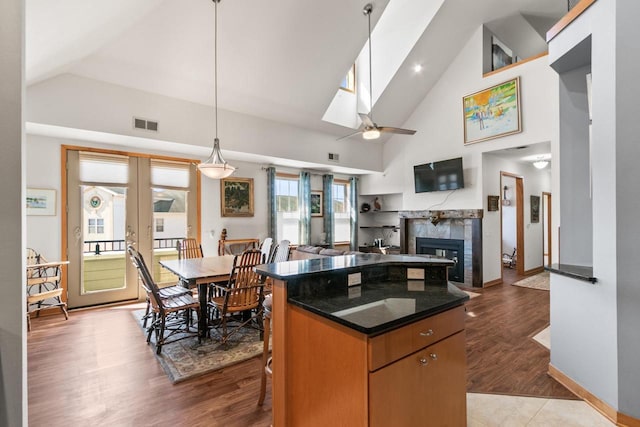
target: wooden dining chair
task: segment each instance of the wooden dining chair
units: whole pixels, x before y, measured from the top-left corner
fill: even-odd
[[[195,238],[186,238],[176,243],[176,247],[178,254],[178,259],[203,258],[203,251],[201,246]]]
[[[266,387],[267,377],[272,377],[272,359],[269,355],[270,351],[269,345],[270,341],[271,321],[272,305],[272,295],[269,295],[264,298],[263,307],[263,349],[262,362],[261,383],[259,395],[258,406],[262,406],[263,405],[266,393]]]
[[[246,325],[255,320],[261,323],[262,309],[262,296],[263,284],[260,279],[260,275],[253,270],[255,266],[261,264],[262,254],[260,250],[250,249],[235,257],[229,281],[227,286],[215,285],[221,296],[214,296],[209,303],[212,312],[219,313],[216,328],[221,328],[221,342],[226,343],[229,337]],[[233,330],[229,331],[229,324],[235,320],[238,324]]]
[[[138,272],[141,283],[146,292],[152,308],[152,321],[147,330],[147,343],[150,343],[152,335],[155,331],[156,345],[156,353],[161,355],[162,345],[199,334],[197,327],[192,329],[192,316],[194,312],[197,320],[199,302],[188,293],[179,295],[167,296],[161,296],[161,290],[154,281],[142,256],[139,252],[129,245],[127,249],[131,259]]]
[[[68,320],[67,304],[62,299],[63,288],[61,287],[62,267],[66,262],[49,262],[42,256],[31,248],[27,248],[27,255],[26,260],[27,270],[26,287],[26,311],[28,332],[31,328],[31,313],[36,313],[36,317],[40,315],[40,310],[52,307],[59,307],[64,315],[66,320]]]

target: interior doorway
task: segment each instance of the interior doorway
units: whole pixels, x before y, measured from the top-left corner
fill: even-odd
[[[517,275],[524,275],[524,258],[525,254],[524,243],[524,200],[523,195],[524,181],[522,177],[508,172],[501,172],[500,181],[502,199],[501,206],[501,234],[502,270],[508,269],[515,270]]]
[[[547,266],[552,264],[552,243],[551,234],[552,226],[551,228],[552,214],[552,195],[548,192],[542,192],[542,205],[543,237],[543,265]]]

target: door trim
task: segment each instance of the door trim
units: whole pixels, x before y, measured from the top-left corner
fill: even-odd
[[[61,144],[61,164],[60,171],[61,175],[60,180],[61,184],[60,188],[61,198],[61,229],[61,246],[60,250],[61,256],[61,260],[68,261],[68,241],[67,237],[68,231],[67,223],[68,219],[68,197],[67,174],[67,152],[72,150],[108,154],[124,155],[130,157],[151,158],[161,160],[188,162],[195,164],[201,163],[201,160],[162,155],[156,155],[145,153],[80,146]],[[200,244],[201,236],[201,172],[196,168],[196,190],[197,198],[196,202],[197,216],[197,234],[196,238]],[[62,300],[67,303],[68,285],[68,265],[62,266],[62,275],[61,286],[63,289]]]
[[[525,276],[524,261],[525,252],[524,243],[524,176],[504,171],[500,171],[500,185],[499,194],[502,194],[503,177],[510,177],[515,179],[516,183],[516,246],[517,248],[516,269],[517,275]],[[501,204],[500,213],[500,270],[500,274],[501,280],[503,280],[502,249],[502,223],[503,219],[502,212],[502,206]]]

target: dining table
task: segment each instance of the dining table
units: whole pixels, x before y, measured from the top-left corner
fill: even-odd
[[[167,260],[163,260],[159,261],[160,265],[180,278],[181,281],[189,286],[198,288],[199,308],[198,330],[200,339],[208,335],[209,330],[207,310],[208,298],[208,288],[210,283],[214,283],[228,281],[233,265],[234,255],[223,255],[210,257]]]

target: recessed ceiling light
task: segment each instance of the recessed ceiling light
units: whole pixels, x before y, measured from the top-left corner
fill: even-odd
[[[413,71],[416,73],[419,73],[423,70],[423,66],[420,64],[415,64],[413,67]]]

